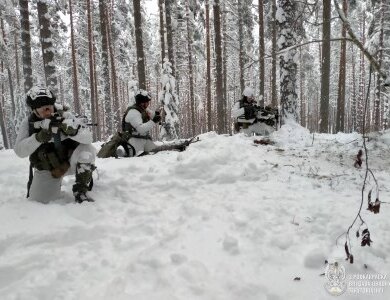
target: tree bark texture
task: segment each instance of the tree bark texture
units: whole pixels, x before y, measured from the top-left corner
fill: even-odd
[[[210,13],[209,0],[206,0],[205,6],[206,12],[206,25],[205,23],[206,29],[206,98],[207,106],[206,104],[207,120],[207,129],[208,131],[212,131],[212,117],[211,100],[212,102],[211,95],[211,84],[212,86],[211,77],[211,53],[210,30]]]
[[[259,88],[260,94],[260,106],[264,106],[265,98],[264,100],[265,86],[264,82],[265,80],[265,68],[264,64],[265,60],[264,59],[265,53],[264,32],[264,0],[259,0],[258,3],[259,26],[259,76],[260,90]]]
[[[70,21],[71,31],[71,47],[72,65],[73,87],[73,97],[74,107],[76,114],[80,114],[81,112],[79,93],[78,73],[77,68],[78,68],[76,56],[76,50],[74,36],[73,14],[72,1],[73,0],[69,0]]]
[[[273,107],[277,107],[278,103],[277,82],[276,72],[277,66],[277,29],[278,24],[276,18],[276,11],[277,9],[276,0],[272,0],[272,47],[271,51],[272,51],[271,57],[272,55],[271,76],[271,104]]]
[[[22,53],[23,73],[24,81],[24,92],[26,93],[32,88],[33,84],[32,70],[31,51],[31,41],[30,30],[29,13],[28,0],[19,0],[20,14],[21,29]]]
[[[280,55],[280,95],[282,122],[284,123],[287,118],[298,121],[297,106],[298,97],[297,94],[297,74],[296,49],[292,49],[281,54]],[[279,5],[283,11],[284,17],[278,21],[280,27],[279,36],[279,51],[284,49],[296,45],[296,34],[294,30],[294,25],[296,12],[296,5],[294,0],[279,0]]]
[[[220,8],[220,4],[219,0],[214,0],[213,10],[214,16],[214,22],[215,44],[216,68],[216,95],[217,103],[218,133],[223,134],[225,128],[223,120],[224,120],[224,103],[225,99],[223,97],[223,88],[222,83],[223,85],[222,62],[222,42],[221,29]]]
[[[323,0],[323,18],[322,37],[323,41],[322,46],[321,74],[321,86],[320,109],[320,115],[321,119],[320,128],[320,132],[325,133],[329,132],[329,121],[328,123],[329,115],[329,100],[330,78],[330,40],[331,28],[330,24],[331,12],[331,0]]]
[[[337,101],[336,129],[336,132],[344,132],[345,130],[344,124],[345,110],[345,99],[346,77],[346,41],[344,40],[341,43],[340,55],[339,74],[338,96]],[[345,15],[347,15],[347,0],[343,0],[343,10]],[[346,37],[346,28],[343,22],[341,35],[344,39]]]
[[[37,1],[38,17],[40,29],[40,35],[42,54],[43,59],[46,84],[56,95],[58,91],[57,82],[57,77],[55,64],[54,57],[54,51],[52,38],[52,34],[50,28],[50,22],[47,5],[46,1],[39,0]]]
[[[105,131],[106,129],[105,135],[107,136],[113,133],[113,119],[111,97],[110,84],[109,67],[108,50],[109,52],[108,45],[107,16],[107,12],[106,1],[102,0],[99,0],[100,27],[101,32],[102,46],[102,65],[101,67],[102,71],[103,87],[104,107]]]

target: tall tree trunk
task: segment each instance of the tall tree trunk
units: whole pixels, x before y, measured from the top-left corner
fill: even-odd
[[[363,128],[363,123],[365,120],[364,112],[365,98],[365,83],[366,79],[365,70],[366,67],[365,62],[365,58],[364,53],[360,52],[359,76],[359,90],[357,106],[357,128],[358,132],[362,132]],[[360,26],[362,34],[362,43],[365,44],[365,27],[366,19],[365,12],[363,12],[360,21]]]
[[[110,88],[109,63],[108,58],[108,46],[107,17],[107,11],[106,2],[103,0],[99,0],[100,27],[101,32],[102,44],[102,72],[103,82],[104,88],[103,86],[104,102],[104,112],[106,135],[109,135],[113,133],[113,121],[112,108]]]
[[[4,96],[5,95],[4,88],[4,82],[1,82],[1,90],[0,109],[0,124],[3,141],[4,147],[7,149],[11,148],[10,147],[8,140],[7,126],[5,125],[7,124],[4,111],[4,105],[5,101]],[[3,60],[0,65],[0,69],[1,75],[4,71],[4,65]]]
[[[29,15],[28,0],[19,0],[20,14],[21,29],[22,53],[23,66],[24,88],[24,92],[26,93],[32,88],[33,84],[32,70],[31,51],[31,43],[30,28]]]
[[[114,128],[116,128],[116,130],[120,130],[121,126],[121,110],[118,93],[118,89],[116,69],[115,60],[115,51],[113,46],[112,37],[112,29],[111,25],[113,21],[112,20],[112,16],[110,12],[110,15],[108,19],[109,21],[107,24],[107,33],[109,50],[110,56],[111,76],[112,96],[113,100],[112,102],[114,114]]]
[[[342,39],[341,44],[340,58],[339,71],[339,81],[338,92],[337,105],[336,128],[336,132],[345,132],[344,126],[345,106],[345,98],[346,76],[346,41]],[[347,0],[343,0],[343,10],[345,15],[347,15]],[[341,34],[344,39],[346,36],[346,27],[343,21],[342,28],[342,32]]]
[[[209,0],[206,0],[205,8],[206,10],[206,25],[205,23],[206,29],[206,88],[207,116],[207,129],[208,131],[212,131],[212,123],[211,94],[211,84],[212,86],[211,77],[211,53],[210,32],[210,13]]]
[[[45,0],[38,0],[37,3],[38,16],[40,29],[40,35],[42,54],[43,59],[46,84],[56,95],[58,91],[56,71],[54,57],[54,48],[52,40],[52,34],[50,28],[50,23],[48,11],[47,4]]]
[[[4,67],[4,63],[7,70],[7,75],[8,79],[9,89],[11,104],[11,111],[8,117],[9,123],[12,124],[8,130],[9,134],[8,139],[9,147],[13,148],[13,144],[16,139],[15,122],[16,109],[14,91],[13,77],[11,71],[9,57],[11,56],[8,49],[8,43],[4,27],[4,22],[1,17],[0,23],[2,38],[3,43],[0,44],[0,50],[1,52],[0,57],[2,61],[2,70]],[[4,87],[3,89],[2,88],[4,94]]]
[[[326,133],[330,130],[328,128],[329,124],[328,120],[329,116],[329,98],[330,76],[330,40],[331,28],[330,24],[331,12],[331,0],[323,0],[323,23],[322,50],[321,73],[321,94],[320,111],[321,119],[320,128],[320,132]]]
[[[241,92],[244,90],[245,86],[244,70],[245,66],[245,61],[244,40],[244,32],[243,15],[244,14],[240,13],[238,15],[238,29],[239,49],[239,58],[240,78],[240,86]],[[242,4],[242,0],[238,0],[238,11],[241,12],[243,9]]]
[[[305,86],[306,82],[305,67],[306,61],[305,63],[302,59],[302,48],[301,46],[299,50],[300,56],[300,104],[300,122],[302,127],[306,127],[306,116],[307,118],[306,111],[306,103],[304,95]]]
[[[20,77],[19,70],[20,72],[19,59],[19,52],[18,47],[19,41],[18,37],[18,33],[15,29],[14,35],[13,33],[14,40],[14,44],[15,62],[15,68],[16,68],[15,72],[16,76],[16,81],[17,85],[16,87],[18,91],[20,87]],[[16,17],[14,20],[14,26],[16,30],[17,26]]]
[[[190,20],[190,16],[191,12],[190,11],[188,2],[186,2],[186,6],[187,36],[187,44],[188,56],[189,78],[190,105],[191,113],[191,136],[195,136],[196,131],[195,130],[195,105],[194,86],[193,65],[193,60],[192,62],[193,57],[192,44],[193,40],[192,37],[192,33],[191,29],[192,25]]]
[[[223,52],[222,50],[223,56],[223,96],[225,100],[224,103],[224,123],[226,127],[224,131],[230,133],[232,132],[231,121],[231,109],[227,110],[228,94],[228,73],[227,69],[228,61],[228,56],[226,55],[229,41],[225,38],[224,39],[223,44]],[[227,16],[226,1],[223,5],[223,24],[222,33],[224,37],[228,36],[227,35]]]
[[[141,13],[140,0],[133,0],[134,14],[134,22],[136,42],[137,62],[137,66],[139,83],[139,87],[146,90],[146,86],[145,65],[145,59],[143,46],[142,27],[142,18]]]
[[[376,85],[375,97],[374,106],[374,130],[377,131],[381,129],[380,126],[380,113],[381,99],[381,95],[383,91],[383,81],[381,76],[377,76]],[[380,7],[380,25],[379,34],[378,57],[378,62],[380,69],[382,66],[383,57],[384,37],[384,13],[385,9],[383,0],[381,0]]]
[[[69,0],[70,19],[71,31],[71,42],[72,64],[73,86],[73,96],[74,108],[76,113],[79,114],[81,113],[80,101],[79,96],[78,78],[78,74],[77,70],[78,66],[76,58],[76,50],[74,36],[73,14],[72,1],[73,0]]]
[[[351,100],[352,98],[351,109],[351,131],[357,131],[357,102],[356,83],[356,63],[354,53],[354,47],[352,44],[351,48],[352,56],[351,54],[352,62],[352,75],[351,77],[352,85]]]
[[[259,66],[260,94],[260,106],[264,106],[265,101],[264,96],[264,87],[265,73],[264,58],[265,54],[264,35],[264,0],[259,0],[258,3],[259,26]]]
[[[5,149],[9,149],[10,147],[8,141],[8,135],[6,129],[6,125],[5,116],[2,103],[3,103],[3,100],[0,100],[0,124],[2,137],[3,141],[3,146],[4,144]],[[1,94],[4,95],[3,93]],[[3,92],[3,90],[1,91]],[[5,96],[1,96],[3,97]]]
[[[223,97],[223,88],[222,83],[223,85],[222,64],[222,42],[221,31],[220,8],[220,4],[219,0],[214,0],[213,8],[214,18],[215,47],[216,63],[216,97],[218,102],[217,106],[218,128],[218,133],[220,134],[224,133],[224,128],[225,128],[223,120],[224,120],[224,103],[225,99]]]
[[[58,101],[63,105],[65,105],[64,100],[64,87],[63,83],[62,76],[59,76],[58,79],[59,85],[58,83],[59,87],[59,91],[58,96],[56,101]]]
[[[273,107],[277,107],[278,103],[277,84],[276,70],[277,64],[277,27],[276,12],[277,8],[276,4],[276,0],[272,0],[272,50],[271,57],[272,55],[271,78],[271,103]]]
[[[166,32],[165,28],[164,19],[165,7],[164,0],[160,0],[158,1],[159,5],[159,14],[160,32],[160,37],[161,55],[161,60],[163,63],[165,56],[165,50],[166,52],[165,45],[165,36]]]
[[[174,39],[173,39],[175,31],[174,27],[172,23],[172,12],[174,8],[174,5],[173,0],[165,0],[165,6],[166,28],[167,35],[168,57],[171,64],[172,72],[172,76],[176,78],[176,67],[175,63],[174,44]]]
[[[288,118],[298,121],[297,104],[298,99],[296,90],[297,80],[297,65],[294,59],[296,54],[297,49],[291,49],[280,54],[280,95],[282,122],[284,122]],[[280,39],[285,42],[279,44],[281,50],[296,45],[296,34],[294,30],[296,19],[296,3],[292,0],[279,0],[279,5],[283,12],[283,17],[278,19],[280,30]]]
[[[92,124],[98,123],[97,101],[95,91],[95,83],[96,85],[94,66],[94,52],[93,29],[92,22],[91,5],[90,0],[86,0],[87,9],[87,20],[88,26],[87,24],[88,36],[88,50],[89,72],[89,80],[90,92],[91,114]],[[97,128],[93,127],[93,139],[95,142],[99,136],[100,139],[100,135],[96,134],[100,127],[100,124],[98,124]]]

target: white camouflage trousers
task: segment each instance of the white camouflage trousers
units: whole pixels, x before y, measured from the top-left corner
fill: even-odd
[[[34,175],[32,183],[30,190],[30,200],[37,201],[43,203],[48,203],[60,197],[61,185],[63,177],[59,178],[53,178],[50,171],[42,170],[34,170]],[[96,154],[96,150],[94,146],[90,144],[80,144],[73,152],[70,158],[70,168],[64,176],[74,175],[76,172],[76,167],[77,163],[85,163],[94,164]]]

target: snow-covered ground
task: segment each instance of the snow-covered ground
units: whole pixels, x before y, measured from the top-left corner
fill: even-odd
[[[356,228],[352,230],[351,239],[355,261],[352,265],[345,261],[344,237],[340,238],[336,247],[336,240],[351,224],[360,205],[361,191],[365,170],[353,168],[354,159],[362,144],[359,134],[319,135],[312,135],[300,127],[289,124],[272,135],[275,145],[254,145],[253,139],[242,135],[222,136],[210,133],[199,136],[201,141],[193,144],[184,152],[163,152],[145,157],[125,159],[98,159],[94,191],[90,194],[96,199],[95,203],[74,204],[71,192],[73,178],[66,178],[63,185],[63,197],[56,202],[46,205],[29,201],[25,197],[28,174],[28,159],[18,159],[12,151],[0,150],[0,300],[102,299],[169,300],[199,299],[216,300],[271,300],[334,299],[325,289],[325,260],[331,262],[338,261],[346,268],[347,280],[356,275],[371,274],[386,275],[387,286],[377,295],[355,294],[347,291],[338,299],[390,299],[390,205],[383,203],[379,215],[367,211],[365,200],[362,215],[369,227],[373,242],[371,247],[359,247],[360,240],[355,237]],[[380,185],[380,200],[390,202],[390,131],[369,141],[371,167]],[[374,186],[371,178],[367,190]]]

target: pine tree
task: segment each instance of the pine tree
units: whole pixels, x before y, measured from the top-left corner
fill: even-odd
[[[104,109],[105,131],[106,129],[105,135],[109,135],[113,133],[113,123],[112,106],[111,97],[110,82],[109,67],[109,63],[108,32],[107,23],[108,21],[107,16],[107,12],[106,1],[102,0],[99,0],[99,5],[100,25],[102,45],[102,51],[101,55],[102,57],[102,75],[103,85]]]
[[[265,54],[265,42],[264,31],[265,33],[264,24],[264,0],[258,0],[258,4],[259,26],[259,81],[260,87],[259,85],[260,101],[260,106],[264,106],[264,102],[265,102],[264,98],[265,90],[264,92],[265,86],[265,58],[264,60]]]
[[[42,55],[44,66],[46,85],[51,88],[54,94],[58,94],[57,79],[56,67],[56,63],[54,59],[54,49],[52,37],[52,33],[50,29],[51,25],[47,4],[45,0],[37,0],[38,17],[40,29],[40,36]]]
[[[218,133],[225,133],[224,114],[226,113],[224,110],[224,103],[225,99],[223,97],[223,86],[222,63],[222,45],[221,26],[220,5],[219,0],[214,0],[213,8],[214,18],[215,47],[216,65],[216,89],[217,109],[218,127],[217,125]]]
[[[277,82],[277,76],[276,72],[277,66],[277,29],[278,23],[276,17],[276,11],[277,9],[276,0],[271,0],[272,2],[272,6],[271,10],[272,16],[272,40],[271,45],[272,43],[271,55],[272,59],[271,72],[271,104],[273,107],[277,107],[278,103]]]
[[[21,38],[22,44],[21,44],[23,59],[22,57],[23,62],[23,66],[24,88],[24,92],[26,93],[32,88],[33,84],[32,72],[31,51],[31,43],[30,28],[29,13],[28,0],[19,0],[20,13],[21,33]]]
[[[338,92],[337,105],[336,128],[336,132],[344,132],[344,126],[345,104],[345,100],[346,78],[346,41],[344,40],[341,43],[340,56],[339,73]],[[341,35],[344,39],[346,37],[346,29],[345,24],[342,24],[342,30]],[[345,15],[347,15],[347,0],[343,0],[343,10]]]
[[[69,0],[70,21],[71,31],[71,47],[72,59],[73,91],[73,98],[74,106],[76,114],[80,114],[81,110],[79,96],[79,87],[78,76],[77,65],[78,67],[76,56],[76,49],[74,35],[73,14],[73,9],[72,0]]]
[[[159,99],[162,105],[164,110],[163,115],[163,122],[160,131],[159,135],[160,139],[169,141],[179,138],[179,129],[180,127],[178,115],[178,101],[176,93],[175,88],[176,81],[172,74],[171,63],[165,58],[162,70],[161,83],[162,87],[161,91],[159,95]]]
[[[280,90],[281,112],[283,123],[286,118],[290,118],[298,122],[297,105],[298,99],[296,90],[297,72],[297,57],[296,55],[297,51],[295,48],[282,52],[280,55]],[[292,0],[279,0],[278,3],[281,13],[277,20],[280,28],[278,42],[279,50],[283,50],[296,44],[297,36],[294,30],[296,19],[296,3]]]
[[[330,54],[331,56],[330,47],[330,40],[331,28],[330,24],[331,12],[331,0],[323,0],[323,20],[322,53],[321,76],[321,94],[320,111],[321,119],[320,128],[320,132],[325,133],[329,132],[329,124],[328,120],[329,116],[329,96],[330,74]]]
[[[206,16],[205,14],[206,40],[206,101],[207,122],[207,129],[208,131],[212,131],[212,110],[211,101],[212,103],[211,94],[212,81],[211,78],[211,52],[210,29],[210,9],[209,0],[205,0],[205,8]]]
[[[96,77],[95,62],[95,55],[93,35],[93,23],[92,18],[91,5],[90,0],[86,0],[87,9],[87,18],[88,40],[88,53],[89,75],[90,100],[91,110],[91,115],[92,123],[97,123],[100,125],[99,119],[99,109],[97,101],[97,95],[96,91],[97,87]],[[101,126],[98,126],[95,128],[97,129],[93,128],[93,137],[94,141],[102,138],[101,133]]]

